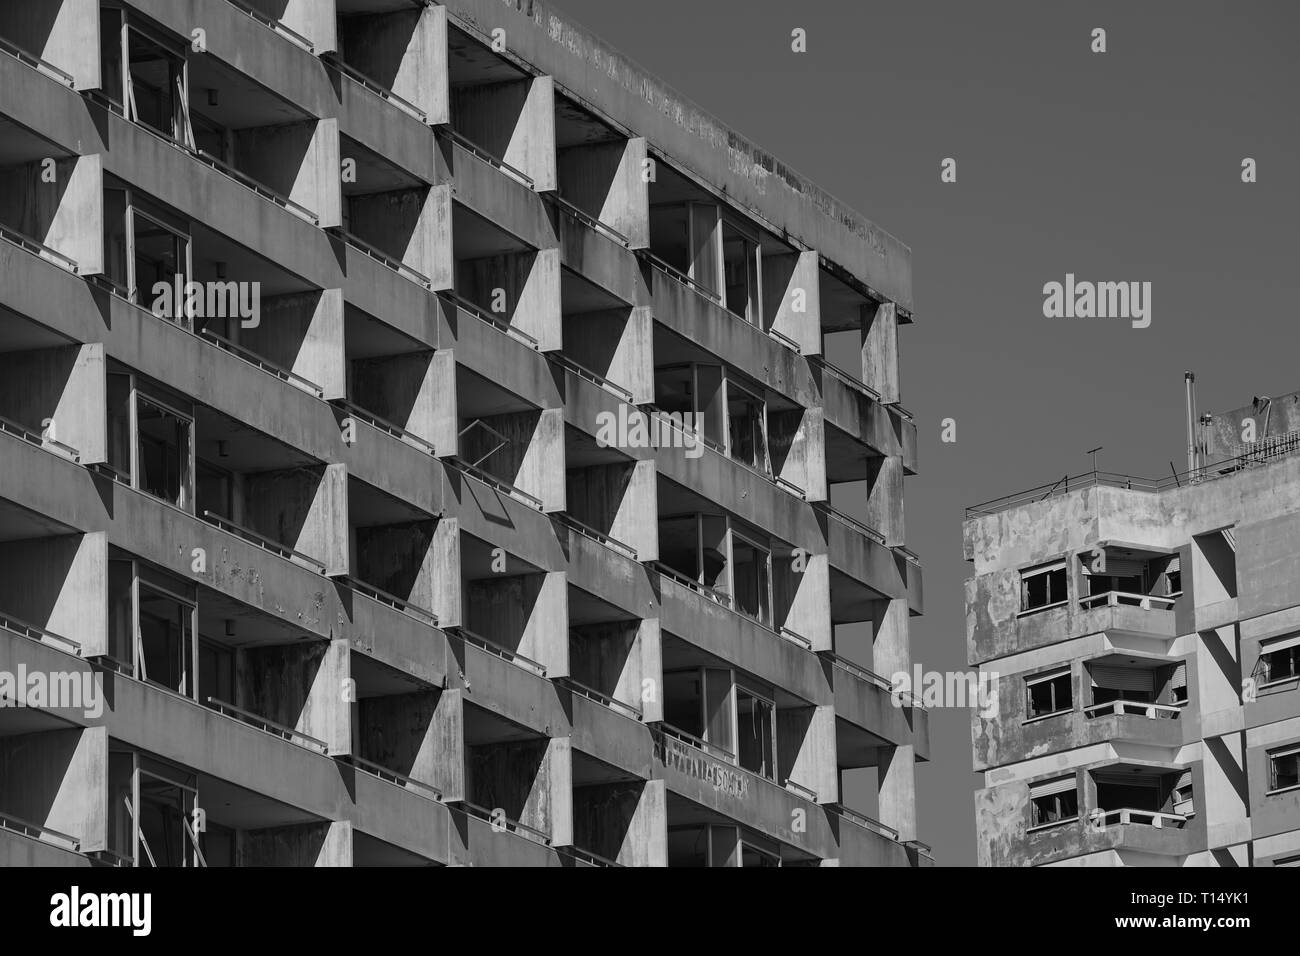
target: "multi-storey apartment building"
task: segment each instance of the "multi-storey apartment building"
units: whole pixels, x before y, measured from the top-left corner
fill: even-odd
[[[1300,394],[1201,419],[1189,432],[1190,472],[1157,481],[1095,472],[967,509],[964,557],[974,565],[966,589],[969,661],[996,678],[996,704],[973,715],[974,766],[986,785],[974,795],[980,865],[1300,866],[1300,548]]]
[[[909,669],[908,617],[921,611],[920,565],[904,544],[902,479],[916,467],[916,428],[899,401],[897,332],[912,310],[909,249],[541,3],[492,0],[6,0],[0,11],[0,643],[0,750],[0,864],[225,865],[918,865],[932,862],[915,829],[914,762],[928,758],[928,717],[879,675]],[[844,805],[841,776],[867,768],[867,803]]]

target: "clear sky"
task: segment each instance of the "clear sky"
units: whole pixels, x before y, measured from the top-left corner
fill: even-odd
[[[1088,470],[1093,446],[1101,469],[1158,478],[1185,467],[1183,371],[1196,371],[1200,410],[1224,410],[1300,388],[1299,274],[1300,168],[1300,4],[1290,0],[1154,0],[1086,3],[1037,0],[550,0],[555,7],[587,26],[689,98],[905,242],[912,248],[917,322],[901,331],[902,403],[917,416],[921,472],[906,483],[907,541],[924,559],[926,615],[912,621],[913,656],[928,670],[966,669],[961,528],[963,506]],[[942,865],[975,863],[968,712],[943,709],[932,714],[932,760],[918,769],[919,837],[932,844]],[[1151,326],[1140,330],[1119,319],[1048,319],[1043,316],[1043,285],[1071,273],[1086,280],[1151,282]],[[807,53],[790,52],[791,30],[807,31]],[[957,160],[957,183],[940,182],[941,161]],[[1257,160],[1258,182],[1241,183],[1244,157]],[[940,443],[940,422],[956,419],[956,443]],[[1091,53],[1091,31],[1106,29],[1107,53]]]

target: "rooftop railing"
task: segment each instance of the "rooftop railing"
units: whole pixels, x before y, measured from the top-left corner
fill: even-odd
[[[217,698],[209,696],[206,703],[219,713],[233,718],[272,735],[323,754],[329,752],[325,742],[295,729],[260,716]]]

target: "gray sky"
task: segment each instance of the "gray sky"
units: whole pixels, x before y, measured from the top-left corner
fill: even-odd
[[[900,333],[903,403],[918,417],[921,473],[906,483],[907,539],[924,560],[927,615],[912,621],[913,658],[929,670],[966,669],[961,538],[962,506],[1090,469],[1087,449],[1100,445],[1099,468],[1156,478],[1186,467],[1182,371],[1195,370],[1201,410],[1223,410],[1300,388],[1297,333],[1300,136],[1300,59],[1294,52],[1300,8],[1293,0],[1145,0],[1141,3],[1025,0],[654,0],[551,0],[561,9],[714,114],[912,247],[917,321]],[[919,837],[933,845],[941,865],[975,863],[969,715],[950,709],[932,714],[932,761],[918,768]],[[1152,325],[1138,330],[1119,319],[1045,319],[1042,286],[1068,273],[1094,281],[1151,281]],[[1241,183],[1242,157],[1258,160],[1258,183]],[[1108,53],[1090,52],[1092,28],[1106,28]],[[939,442],[944,417],[957,419],[957,443]],[[940,183],[940,162],[957,159],[957,183]],[[790,52],[790,31],[807,30],[807,53]]]

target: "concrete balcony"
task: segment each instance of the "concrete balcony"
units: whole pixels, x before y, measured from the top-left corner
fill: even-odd
[[[584,753],[620,770],[646,780],[654,778],[654,744],[652,732],[627,705],[598,700],[588,688],[573,689],[571,694],[572,734],[572,745],[575,750]]]
[[[825,362],[813,361],[811,366],[820,379],[821,399],[827,426],[837,428],[861,444],[883,456],[900,455],[906,474],[915,474],[917,467],[917,431],[915,422],[900,415],[896,407],[882,405],[877,394],[850,374]]]
[[[66,837],[0,814],[0,868],[21,867],[88,867],[92,864],[83,854],[72,848],[75,842]]]
[[[457,831],[463,834],[464,849],[459,853],[455,863],[459,865],[491,867],[558,867],[563,865],[557,851],[545,843],[546,835],[531,831],[513,820],[494,825],[490,818],[491,811],[471,804],[459,804],[453,810]]]
[[[909,701],[902,707],[897,702],[897,697],[890,692],[890,682],[885,678],[842,658],[826,655],[831,658],[836,718],[868,734],[873,738],[894,745],[915,745],[917,759],[929,760],[930,748],[929,712]]]
[[[887,826],[846,808],[830,808],[830,823],[838,841],[838,865],[844,867],[906,867],[912,865],[907,847],[898,841],[898,833]]]
[[[555,232],[542,197],[517,177],[502,169],[498,161],[496,165],[480,151],[476,151],[460,139],[444,140],[443,148],[447,150],[454,179],[453,195],[457,202],[535,249],[553,248],[558,244]]]
[[[586,279],[604,291],[629,305],[650,305],[650,294],[641,273],[638,259],[621,238],[611,235],[606,226],[596,227],[591,218],[556,200],[553,216],[562,267]]]
[[[545,668],[531,660],[493,643],[490,638],[459,627],[454,633],[452,649],[462,669],[466,701],[542,736],[558,735],[569,723],[555,686],[545,675]]]
[[[1005,620],[976,626],[968,637],[968,650],[971,662],[980,662],[1093,634],[1105,633],[1125,637],[1136,637],[1168,642],[1177,636],[1172,600],[1148,595],[1127,595],[1112,592],[1088,597],[1079,602],[1069,601],[1048,607],[1022,612]]]

